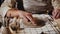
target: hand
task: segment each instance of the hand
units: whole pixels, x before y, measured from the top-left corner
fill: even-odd
[[[56,19],[60,18],[60,9],[54,9],[54,11],[52,13],[54,19]]]
[[[31,13],[25,12],[20,10],[14,9],[12,9],[8,11],[6,15],[8,17],[22,17],[26,22],[30,21],[33,25],[36,25]]]

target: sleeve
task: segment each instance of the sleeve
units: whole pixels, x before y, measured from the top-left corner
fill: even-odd
[[[52,0],[52,5],[54,8],[55,10],[56,8],[60,9],[60,0]]]
[[[4,17],[6,13],[9,9],[14,8],[16,1],[14,0],[5,0],[2,4],[0,8],[1,15]]]

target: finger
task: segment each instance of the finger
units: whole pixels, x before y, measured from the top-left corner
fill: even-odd
[[[55,19],[58,13],[56,9],[54,16]]]
[[[59,19],[60,17],[60,11],[59,13]]]
[[[55,9],[53,16],[53,18],[57,18],[56,17],[58,13],[57,9],[56,11]]]
[[[56,19],[59,18],[59,13],[60,11],[58,10],[57,9],[55,17]]]
[[[56,19],[60,18],[59,17],[59,13],[57,13]]]
[[[20,17],[26,21],[27,23],[28,21],[28,19],[24,16],[26,15],[19,15],[19,17]]]
[[[53,11],[52,14],[53,16],[55,13],[55,11]]]
[[[28,20],[24,15],[23,18],[25,21],[26,22],[28,22]]]
[[[58,11],[56,18],[58,18],[56,19],[60,18],[60,11]]]
[[[30,22],[34,25],[36,25],[34,20],[32,16],[28,15],[25,16],[30,20]]]
[[[55,15],[55,9],[52,13],[53,16],[51,17],[55,18],[56,13]]]

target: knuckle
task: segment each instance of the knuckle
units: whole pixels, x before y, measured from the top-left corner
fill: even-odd
[[[27,15],[31,15],[31,13],[27,13]]]
[[[29,15],[31,14],[27,13],[25,14]]]

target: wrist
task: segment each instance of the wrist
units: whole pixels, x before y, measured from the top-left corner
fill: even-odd
[[[59,8],[55,8],[57,9],[54,9],[54,11],[59,12],[60,10]]]
[[[13,8],[8,10],[9,11],[15,10],[14,11],[19,9]]]
[[[54,10],[60,10],[59,8],[55,8]]]

